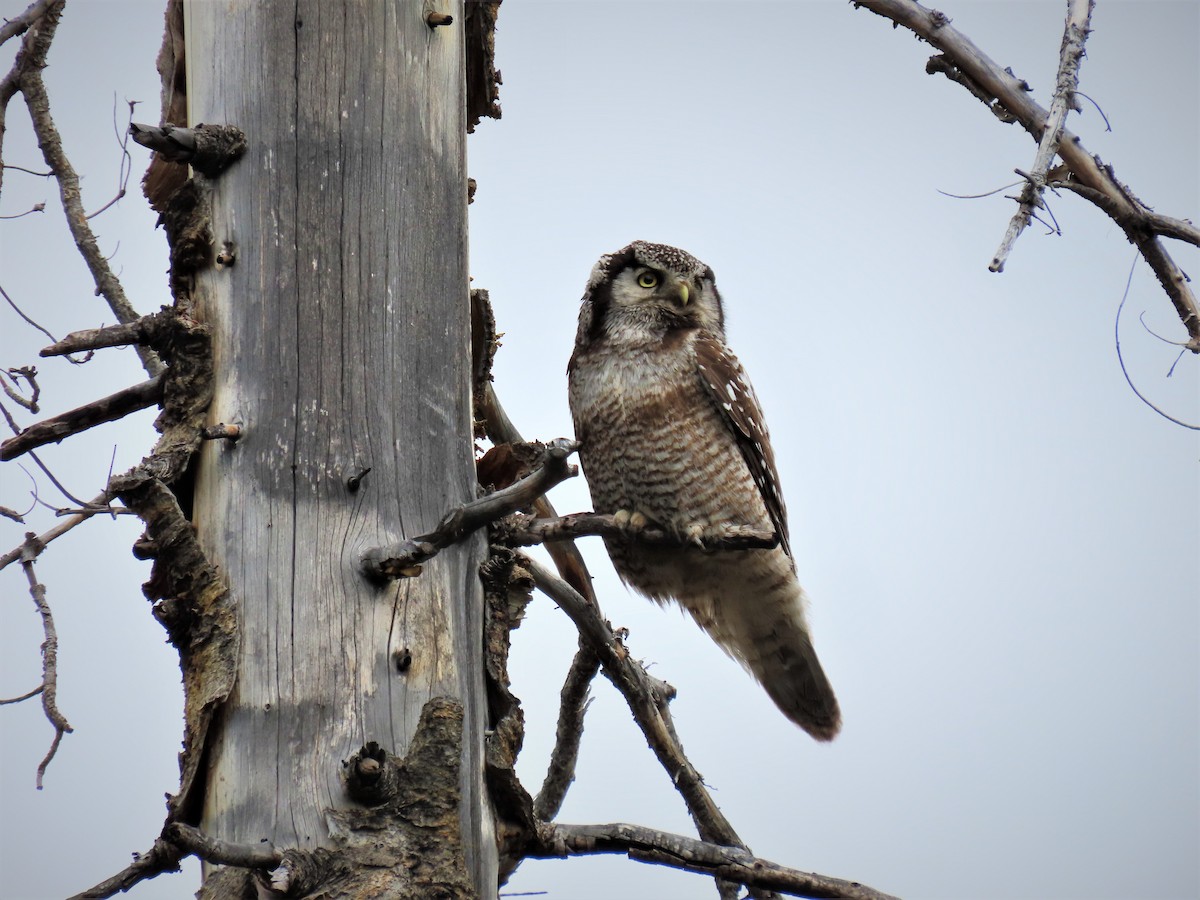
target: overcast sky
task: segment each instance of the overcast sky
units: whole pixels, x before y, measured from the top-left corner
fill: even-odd
[[[938,193],[981,194],[1011,182],[1036,151],[1025,132],[999,122],[962,88],[923,72],[931,48],[848,2],[506,2],[497,37],[504,119],[483,122],[470,140],[472,276],[492,297],[502,338],[495,389],[525,435],[545,439],[571,434],[564,378],[583,284],[596,257],[638,238],[679,245],[712,265],[727,306],[729,342],[749,370],[771,427],[801,581],[811,596],[816,645],[844,709],[844,734],[821,747],[785,720],[759,688],[675,610],[662,610],[622,589],[596,540],[583,542],[607,616],[631,631],[627,646],[680,691],[673,708],[684,745],[736,829],[759,856],[915,898],[1196,898],[1200,888],[1200,439],[1147,408],[1128,388],[1114,351],[1114,320],[1135,253],[1118,228],[1074,195],[1048,198],[1063,235],[1034,226],[1019,241],[1004,275],[986,271],[1014,206],[1001,196],[961,201]],[[139,590],[149,568],[128,556],[136,522],[94,520],[53,546],[37,567],[55,612],[60,641],[59,704],[74,726],[38,793],[33,774],[52,734],[36,702],[0,708],[0,895],[15,900],[57,899],[110,876],[152,843],[177,780],[182,708],[177,663]],[[1091,102],[1068,124],[1147,203],[1166,215],[1200,220],[1200,2],[1098,0],[1080,83]],[[114,100],[141,99],[140,119],[157,119],[160,3],[73,0],[64,17],[45,78],[90,211],[113,196],[119,157],[112,126]],[[46,201],[47,214],[0,223],[0,285],[56,335],[110,321],[66,235],[51,184],[7,171],[0,216]],[[687,813],[609,684],[598,679],[577,780],[559,819],[569,822],[633,822],[691,834]],[[1127,369],[1141,391],[1176,417],[1200,423],[1200,360],[1175,360],[1182,327],[1146,265],[1137,265],[1120,331]],[[940,8],[992,58],[1025,79],[1048,106],[1066,3],[947,0]],[[558,688],[576,643],[565,616],[539,596],[513,643],[514,690],[525,704],[528,733],[519,773],[528,788],[539,786],[553,738]],[[617,858],[525,863],[507,889],[568,900],[714,897],[710,881]],[[47,415],[144,378],[131,352],[105,350],[85,370],[34,358],[44,339],[0,307],[0,363],[40,366]],[[137,189],[95,223],[135,305],[148,312],[167,302],[165,242]],[[108,476],[137,462],[153,442],[147,414],[49,448],[43,456],[78,497],[93,497]],[[0,573],[0,698],[37,685],[41,631],[18,566]],[[10,106],[5,162],[41,168],[19,100]],[[199,871],[194,865],[134,889],[138,900],[191,897]],[[0,469],[0,505],[26,507],[30,480],[11,463]],[[580,479],[551,495],[562,512],[591,508]],[[20,543],[23,527],[0,521],[1,551]],[[1200,253],[1170,247],[1184,269],[1200,273]],[[26,526],[43,532],[55,519],[38,509]],[[19,13],[26,0],[0,0],[0,14]],[[135,184],[148,155],[134,148]],[[17,41],[0,50],[6,72]]]

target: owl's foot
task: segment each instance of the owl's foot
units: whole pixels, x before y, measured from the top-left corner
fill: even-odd
[[[619,509],[613,515],[615,525],[623,532],[628,535],[634,535],[641,531],[651,524],[649,519],[642,513],[623,509]]]
[[[683,538],[687,542],[705,550],[711,550],[714,545],[720,545],[722,541],[739,538],[748,533],[755,534],[759,533],[753,526],[736,523],[705,524],[699,523],[693,523],[683,528]]]

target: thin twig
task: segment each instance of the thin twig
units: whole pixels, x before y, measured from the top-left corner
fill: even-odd
[[[43,664],[41,697],[44,714],[56,731],[49,750],[37,768],[36,785],[38,790],[42,790],[44,773],[56,754],[64,734],[72,732],[72,728],[57,706],[56,700],[57,680],[57,635],[51,610],[46,599],[46,588],[38,582],[33,563],[44,548],[35,533],[29,531],[22,546],[20,559],[29,584],[31,597],[42,619],[45,640],[42,645]]]
[[[1050,165],[1057,153],[1067,113],[1077,105],[1074,95],[1078,82],[1079,69],[1086,39],[1090,31],[1089,26],[1094,0],[1068,0],[1068,11],[1060,52],[1060,59],[1054,95],[1030,173],[1020,173],[1027,180],[1020,196],[1018,210],[1014,214],[999,247],[989,267],[989,271],[1001,272],[1016,240],[1028,224],[1036,208],[1042,208],[1042,198]]]
[[[37,543],[44,547],[98,513],[107,511],[106,503],[111,499],[111,495],[106,491],[95,498],[86,505],[88,510],[95,508],[95,512],[87,511],[79,513],[70,519],[55,526],[37,537]],[[22,558],[23,544],[0,556],[0,571]]]
[[[44,685],[40,685],[26,693],[14,698],[4,699],[0,699],[0,705],[16,704],[22,702],[40,694],[44,689]]]
[[[1146,397],[1135,385],[1127,369],[1121,349],[1120,338],[1120,324],[1122,312],[1128,298],[1130,291],[1133,274],[1136,267],[1137,257],[1133,261],[1123,295],[1116,314],[1114,326],[1114,342],[1120,368],[1124,377],[1133,393],[1146,405],[1161,416],[1176,424],[1189,429],[1200,431],[1200,426],[1183,421],[1174,417],[1157,406]]]
[[[1114,177],[1111,167],[1089,153],[1078,137],[1064,128],[1057,152],[1070,172],[1071,182],[1087,190],[1072,188],[1112,217],[1147,260],[1188,332],[1187,349],[1200,355],[1200,308],[1185,275],[1163,247],[1159,236],[1174,237],[1200,246],[1200,231],[1184,222],[1155,214]],[[926,71],[942,73],[966,87],[994,113],[1001,112],[1040,141],[1049,113],[1030,98],[1027,84],[995,63],[964,35],[952,26],[945,15],[911,0],[854,0],[855,4],[910,30],[942,53],[928,62]]]
[[[25,37],[13,71],[19,71],[18,86],[24,97],[38,143],[45,161],[55,174],[68,227],[79,251],[91,273],[96,287],[120,322],[131,322],[139,316],[129,302],[119,281],[101,252],[82,205],[79,179],[63,148],[62,140],[51,114],[49,99],[42,76],[47,56],[61,13],[62,1],[49,5],[44,15],[31,25]],[[147,347],[138,347],[137,352],[147,373],[153,377],[162,373],[163,363],[155,352]]]
[[[541,844],[529,852],[533,858],[554,858],[605,853],[623,853],[632,859],[708,875],[754,888],[766,889],[806,898],[844,898],[848,900],[897,900],[891,896],[859,883],[792,869],[754,856],[744,849],[726,846],[631,824],[617,823],[598,825],[547,824],[539,829]]]
[[[37,368],[30,366],[9,368],[4,373],[17,389],[21,386],[19,381],[23,380],[31,387],[31,396],[27,398],[8,386],[7,382],[0,380],[0,385],[2,385],[7,396],[19,405],[31,413],[35,414],[39,412],[38,401],[40,394],[40,387],[37,381]]]

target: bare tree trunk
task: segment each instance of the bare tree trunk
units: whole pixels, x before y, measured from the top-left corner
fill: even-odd
[[[496,884],[495,841],[482,781],[484,713],[479,565],[484,551],[482,535],[457,545],[427,565],[422,576],[377,587],[359,575],[359,552],[430,530],[447,508],[475,497],[470,400],[462,3],[441,7],[457,24],[431,28],[422,1],[190,2],[186,8],[189,122],[235,124],[247,134],[247,153],[211,187],[212,240],[220,262],[201,271],[196,286],[198,316],[212,326],[216,383],[208,423],[241,423],[239,442],[208,441],[196,471],[194,519],[201,544],[227,581],[236,607],[240,638],[233,691],[209,728],[199,824],[206,836],[243,845],[269,840],[277,850],[329,848],[334,859],[316,853],[318,882],[344,885],[327,896],[493,896]],[[405,791],[426,790],[424,799],[382,806],[380,796],[358,804],[346,796],[360,749],[371,741],[388,753]],[[226,873],[209,866],[203,896],[227,896]]]

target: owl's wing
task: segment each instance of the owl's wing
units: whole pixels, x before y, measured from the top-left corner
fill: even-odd
[[[783,550],[791,557],[785,507],[769,436],[757,398],[740,362],[720,340],[711,335],[702,334],[695,341],[698,374],[708,394],[735,438],[742,455],[759,490]]]

